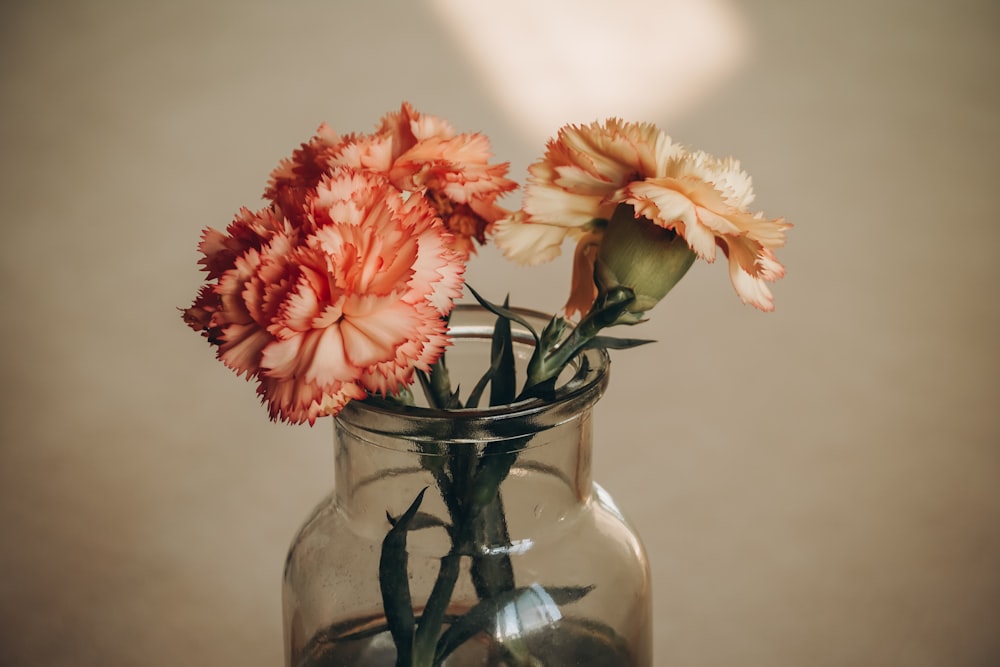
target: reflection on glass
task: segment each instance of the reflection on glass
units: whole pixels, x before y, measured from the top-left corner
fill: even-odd
[[[502,644],[524,636],[530,635],[534,630],[548,626],[562,618],[562,614],[557,604],[543,587],[536,583],[526,589],[512,601],[501,608],[498,612],[496,622],[496,637]]]

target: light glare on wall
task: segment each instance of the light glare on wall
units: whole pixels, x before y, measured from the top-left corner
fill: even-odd
[[[747,31],[733,9],[721,0],[620,0],[613,2],[590,0],[506,0],[502,3],[472,2],[468,0],[430,0],[431,6],[481,74],[496,102],[534,141],[545,139],[566,122],[588,122],[616,115],[631,120],[664,120],[692,107],[719,86],[747,58]]]

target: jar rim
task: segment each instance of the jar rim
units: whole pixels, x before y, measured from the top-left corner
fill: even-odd
[[[501,433],[509,433],[511,437],[556,426],[575,417],[595,403],[605,391],[609,381],[610,357],[605,349],[587,349],[578,353],[570,363],[573,373],[557,386],[553,399],[530,398],[508,405],[448,410],[418,406],[386,406],[368,401],[351,401],[334,417],[338,422],[368,431],[417,439],[460,441],[480,441],[485,436],[494,438]],[[492,318],[493,314],[478,304],[455,304],[452,314],[450,335],[455,343],[464,340],[488,340],[492,335],[492,325],[464,322],[467,317]],[[531,309],[511,307],[513,311],[540,329],[552,316]],[[511,321],[512,335],[521,344],[534,345],[533,337],[521,324]]]

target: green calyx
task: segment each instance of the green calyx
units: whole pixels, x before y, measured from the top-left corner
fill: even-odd
[[[692,265],[696,257],[684,238],[672,230],[664,228],[643,217],[636,217],[633,206],[621,203],[614,212],[604,232],[595,266],[595,279],[599,292],[598,300],[624,287],[634,293],[634,299],[620,316],[617,323],[626,324],[639,322],[645,313],[656,305],[680,280]]]

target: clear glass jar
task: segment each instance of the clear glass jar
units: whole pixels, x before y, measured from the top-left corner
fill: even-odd
[[[603,351],[585,351],[567,371],[552,401],[533,400],[502,407],[443,412],[423,407],[390,410],[368,402],[351,402],[335,419],[335,481],[332,493],[319,504],[292,542],[286,563],[283,593],[287,666],[397,666],[397,651],[387,623],[379,572],[385,537],[425,488],[418,515],[406,533],[406,577],[415,623],[421,624],[437,581],[448,576],[453,587],[439,628],[449,636],[447,655],[425,663],[453,667],[470,665],[651,666],[651,595],[648,563],[641,542],[607,493],[591,480],[592,410],[608,383],[608,357]],[[494,316],[480,308],[459,306],[451,318],[455,343],[447,352],[451,378],[470,388],[488,364]],[[499,492],[479,505],[473,521],[441,487],[462,483],[459,470],[501,470]],[[531,352],[532,337],[514,323],[515,353],[523,366]],[[519,311],[540,328],[548,319],[536,313]]]

